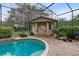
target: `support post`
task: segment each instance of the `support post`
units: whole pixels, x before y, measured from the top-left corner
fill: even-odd
[[[0,26],[2,23],[2,7],[0,3]]]
[[[58,25],[59,20],[57,15],[57,20],[56,27],[57,29]]]
[[[46,25],[47,23],[47,30],[49,30],[49,23],[47,21]]]
[[[72,37],[73,35],[73,10],[72,13],[72,24],[71,22],[72,28]]]
[[[37,33],[37,23],[35,23],[35,28]]]
[[[52,17],[52,11],[51,13],[51,19]]]

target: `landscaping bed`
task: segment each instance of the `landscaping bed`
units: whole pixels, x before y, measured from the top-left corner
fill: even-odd
[[[22,38],[23,37],[27,37],[30,33],[27,31],[15,31],[12,27],[8,26],[0,26],[0,40],[4,41],[5,39],[5,41],[9,39],[18,37]]]
[[[62,26],[58,28],[57,28],[54,30],[55,36],[58,40],[68,41],[72,42],[72,40],[79,40],[79,26],[72,26],[74,27],[70,26]]]

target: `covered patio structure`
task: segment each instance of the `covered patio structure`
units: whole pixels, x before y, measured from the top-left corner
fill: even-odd
[[[53,35],[53,28],[56,27],[57,20],[46,17],[41,16],[41,17],[36,18],[31,21],[32,25],[32,32],[36,35],[40,35],[45,36],[48,35],[46,36]]]

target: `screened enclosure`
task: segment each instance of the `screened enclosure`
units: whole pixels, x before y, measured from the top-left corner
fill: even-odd
[[[20,31],[25,30],[27,30],[29,33],[31,30],[31,25],[30,21],[35,18],[42,16],[48,17],[49,18],[56,19],[58,21],[56,25],[58,26],[54,29],[58,29],[58,27],[65,26],[63,27],[67,26],[71,26],[72,30],[69,31],[71,31],[71,35],[73,35],[74,32],[72,31],[74,30],[73,27],[76,26],[76,27],[79,26],[79,3],[3,3],[1,4],[0,5],[0,25],[9,26],[10,26],[14,27],[16,31],[19,30],[17,31],[22,30]]]

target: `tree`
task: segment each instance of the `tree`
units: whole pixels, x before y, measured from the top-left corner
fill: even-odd
[[[43,12],[45,11],[41,10],[43,9],[39,7],[38,9],[37,7],[33,10],[31,10],[35,7],[34,6],[28,3],[17,3],[16,6],[17,6],[16,10],[12,9],[9,11],[8,10],[9,15],[10,16],[6,19],[9,24],[11,24],[11,26],[16,27],[26,27],[27,29],[28,25],[29,21],[30,21],[35,18],[41,16],[49,16],[49,14]],[[17,10],[18,10],[18,11],[17,12]]]

